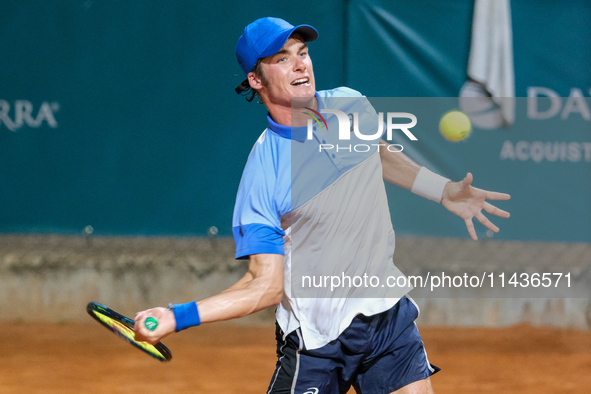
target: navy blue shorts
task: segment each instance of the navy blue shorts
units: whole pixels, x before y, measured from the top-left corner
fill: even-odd
[[[278,362],[267,393],[278,394],[288,393],[307,394],[346,394],[352,385],[358,393],[369,394],[385,394],[390,393],[416,381],[429,377],[440,369],[429,364],[422,340],[414,321],[418,316],[418,310],[414,303],[405,296],[396,305],[389,310],[373,316],[358,315],[337,339],[318,349],[308,350],[303,346],[300,328],[289,334],[283,341],[283,333],[277,324],[276,333]]]

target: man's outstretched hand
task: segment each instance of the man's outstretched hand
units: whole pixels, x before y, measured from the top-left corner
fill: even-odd
[[[497,233],[500,229],[495,225],[482,213],[482,209],[491,214],[504,218],[509,218],[509,213],[494,206],[485,200],[506,200],[510,199],[510,195],[505,193],[493,192],[480,189],[471,186],[473,179],[472,173],[468,173],[462,181],[458,182],[449,182],[445,187],[441,203],[444,207],[464,220],[469,233],[473,240],[478,240],[472,219],[475,217],[479,222],[492,231]]]

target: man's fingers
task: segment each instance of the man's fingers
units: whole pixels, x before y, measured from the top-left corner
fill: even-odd
[[[506,193],[494,192],[487,191],[485,197],[486,199],[491,200],[508,200],[512,197],[510,195]]]
[[[134,326],[135,336],[136,340],[141,341],[146,341],[147,338],[143,335],[145,318],[146,320],[147,316],[147,315],[144,311],[137,314],[136,315],[134,321]]]
[[[472,239],[472,240],[477,241],[478,239],[473,223],[471,218],[465,220],[466,226],[468,230],[469,234]]]
[[[482,212],[479,212],[476,216],[476,217],[480,222],[482,224],[490,230],[496,233],[499,232],[499,228],[490,221],[487,217],[482,214]]]
[[[473,180],[473,175],[469,172],[465,175],[464,182],[468,182],[466,183],[471,184]]]
[[[137,322],[134,328],[134,332],[135,340],[138,341],[146,341],[147,339],[142,333],[139,322]]]
[[[462,183],[462,188],[465,189],[469,189],[473,180],[473,177],[471,173],[467,173],[467,174],[463,180]]]
[[[147,330],[144,326],[145,319],[140,319],[135,322],[134,331],[136,341],[145,342],[153,345],[159,341],[154,338],[154,333]]]
[[[488,213],[504,218],[508,218],[510,217],[510,213],[492,205],[491,203],[485,202],[484,207],[484,208]]]

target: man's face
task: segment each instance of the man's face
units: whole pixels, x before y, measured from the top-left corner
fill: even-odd
[[[273,55],[261,60],[261,65],[264,76],[257,89],[260,96],[267,105],[280,104],[278,105],[291,106],[291,97],[314,97],[315,91],[315,83],[312,63],[308,53],[308,48],[305,42],[298,34],[294,34],[287,41],[280,51]]]

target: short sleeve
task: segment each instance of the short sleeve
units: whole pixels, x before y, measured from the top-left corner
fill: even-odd
[[[276,193],[278,184],[277,167],[273,160],[277,156],[268,151],[273,148],[264,143],[264,133],[251,152],[243,173],[236,199],[233,221],[233,233],[236,245],[236,259],[243,259],[253,254],[269,253],[284,255],[284,242],[283,237],[285,233],[281,228],[281,216],[276,199]]]

